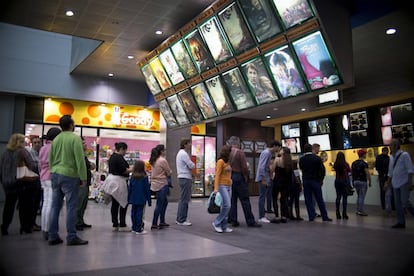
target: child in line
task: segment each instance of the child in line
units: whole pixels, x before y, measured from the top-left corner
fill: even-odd
[[[134,165],[131,178],[130,178],[128,190],[128,203],[132,205],[131,214],[132,228],[132,232],[136,234],[145,234],[148,232],[144,230],[143,223],[143,216],[145,205],[148,201],[148,206],[151,206],[151,199],[150,186],[147,175],[145,171],[145,162],[141,160],[137,160]]]

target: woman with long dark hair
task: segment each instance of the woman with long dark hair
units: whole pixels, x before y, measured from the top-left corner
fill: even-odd
[[[348,163],[346,162],[344,153],[340,151],[337,155],[333,167],[336,173],[335,183],[336,197],[336,213],[337,219],[348,219],[347,210],[347,197],[346,186],[350,180],[349,176],[351,169]],[[340,207],[341,197],[343,200],[343,204],[342,217],[340,211]]]
[[[156,205],[154,210],[154,214],[152,223],[151,230],[157,229],[161,229],[170,225],[165,222],[165,216],[166,210],[168,203],[169,185],[168,180],[171,176],[172,172],[166,159],[166,150],[164,145],[160,144],[151,150],[151,154],[149,162],[152,166],[151,173],[151,190],[156,193]],[[160,223],[158,225],[158,219],[160,219]]]

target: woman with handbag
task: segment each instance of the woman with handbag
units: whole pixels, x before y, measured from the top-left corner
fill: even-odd
[[[8,228],[12,221],[17,201],[19,201],[19,205],[20,233],[31,233],[33,224],[32,218],[33,210],[33,205],[31,181],[20,180],[16,179],[17,169],[19,165],[25,165],[31,172],[35,168],[35,164],[29,153],[25,148],[25,136],[19,133],[16,133],[11,135],[5,150],[2,155],[0,161],[0,180],[4,188],[6,197],[3,212],[3,221],[1,227],[1,231],[2,235],[8,235]]]
[[[350,185],[350,181],[349,174],[351,173],[351,169],[348,163],[346,162],[344,152],[338,152],[333,167],[336,173],[335,183],[336,197],[336,215],[337,219],[348,219],[347,210],[347,185]],[[340,211],[340,207],[341,197],[343,200],[343,204],[342,217]]]

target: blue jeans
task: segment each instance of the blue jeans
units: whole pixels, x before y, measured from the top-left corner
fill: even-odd
[[[398,223],[403,224],[405,224],[405,222],[404,207],[413,217],[414,215],[414,208],[412,204],[409,199],[410,193],[408,184],[405,184],[398,188],[393,188],[395,201],[397,216]]]
[[[176,221],[182,223],[186,221],[187,219],[188,209],[188,205],[191,199],[191,193],[192,179],[180,178],[178,178],[178,182],[181,190],[181,194],[180,199],[178,204],[177,215]]]
[[[389,212],[391,212],[393,208],[393,204],[394,205],[392,201],[393,197],[393,189],[391,185],[389,185],[384,193],[385,210]]]
[[[306,208],[308,213],[309,221],[313,221],[315,219],[316,215],[315,208],[313,200],[313,195],[319,207],[321,214],[323,220],[326,220],[328,217],[326,207],[323,198],[322,194],[321,183],[319,180],[309,179],[303,179],[304,195]]]
[[[220,212],[219,214],[214,221],[214,225],[223,229],[226,229],[228,226],[228,215],[230,210],[231,204],[231,185],[221,185],[220,183],[219,188],[219,192],[222,198],[222,203],[220,207]]]
[[[58,232],[59,230],[59,216],[60,212],[63,202],[63,198],[66,198],[66,210],[67,208],[66,221],[67,235],[66,240],[69,242],[77,237],[76,232],[77,208],[79,185],[79,178],[75,178],[66,176],[59,174],[52,174],[52,201],[50,213],[50,222],[48,232],[49,240],[55,240],[59,238]]]
[[[367,182],[363,181],[357,181],[354,181],[353,185],[357,193],[357,203],[356,201],[357,208],[357,212],[365,213],[364,212],[364,202],[368,187],[368,186]]]
[[[271,210],[272,212],[272,201],[273,203],[272,190],[273,183],[271,180],[270,186],[267,188],[265,202],[266,200],[266,210],[270,212]]]
[[[154,214],[153,218],[152,225],[158,225],[158,218],[160,218],[160,223],[165,223],[165,216],[166,210],[168,203],[168,197],[169,189],[168,185],[165,185],[165,186],[158,191],[157,190],[156,199],[156,206],[154,210]]]
[[[257,182],[257,185],[259,185],[259,198],[258,202],[259,214],[259,219],[265,217],[265,201],[267,196],[268,190],[271,190],[271,182],[267,183],[267,185],[265,185],[261,182]]]
[[[144,209],[145,205],[140,205],[132,204],[131,211],[131,217],[132,227],[132,231],[138,232],[142,232],[143,228],[142,227],[143,221],[143,217]]]

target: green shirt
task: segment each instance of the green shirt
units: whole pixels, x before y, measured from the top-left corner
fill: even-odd
[[[55,173],[70,177],[78,178],[82,181],[86,181],[87,177],[87,171],[84,156],[83,144],[81,138],[72,132],[70,131],[63,131],[52,142],[49,154],[49,164],[51,173]]]

